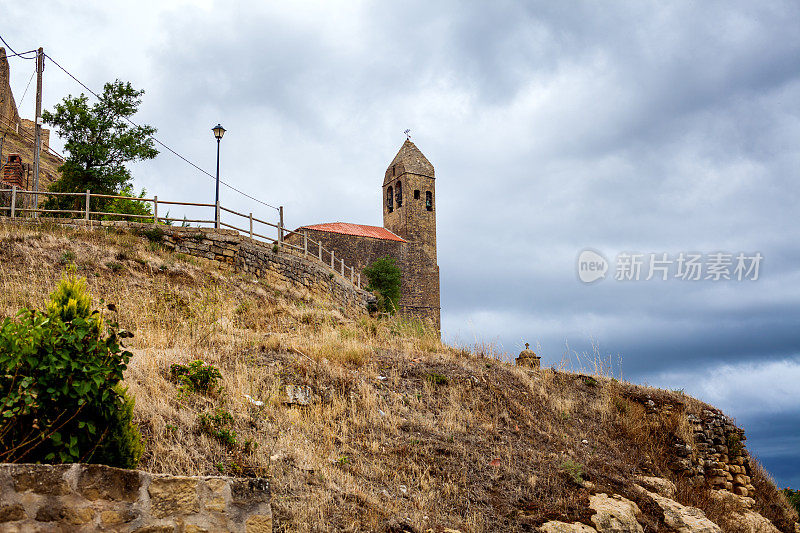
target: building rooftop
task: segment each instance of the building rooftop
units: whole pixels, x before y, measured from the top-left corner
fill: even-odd
[[[382,227],[339,222],[302,226],[301,229],[307,229],[348,235],[352,235],[387,240],[402,242],[407,242],[401,237]]]
[[[413,142],[407,139],[403,144],[393,160],[388,167],[390,168],[395,165],[401,165],[406,172],[412,173],[434,178],[434,167],[430,162],[422,153]]]

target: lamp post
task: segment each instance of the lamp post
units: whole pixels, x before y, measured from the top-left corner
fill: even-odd
[[[226,130],[219,124],[212,129],[212,130],[217,141],[217,151],[216,174],[216,185],[215,208],[215,228],[219,229],[220,223],[219,184],[219,164],[220,142]]]

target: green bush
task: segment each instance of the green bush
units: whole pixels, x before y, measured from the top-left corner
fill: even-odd
[[[787,487],[788,488],[783,489],[782,492],[789,502],[795,509],[800,516],[800,490],[793,490]]]
[[[448,385],[450,381],[448,377],[437,373],[429,373],[427,376],[427,380],[434,385]]]
[[[135,194],[132,186],[129,184],[122,187],[117,195],[123,197],[113,199],[108,202],[103,209],[106,212],[121,215],[131,214],[149,218],[138,218],[134,221],[149,223],[154,221],[151,203],[129,198],[145,198],[146,192],[143,188],[138,195]],[[125,216],[103,215],[102,220],[119,220]]]
[[[215,438],[229,448],[236,448],[238,441],[238,436],[234,430],[229,427],[234,421],[233,416],[227,411],[221,408],[217,407],[212,413],[201,413],[198,417],[201,431],[206,434]]]
[[[584,481],[583,478],[583,465],[574,461],[569,458],[561,463],[560,467],[562,472],[566,474],[572,481],[578,485],[582,485]]]
[[[0,324],[0,462],[89,462],[129,468],[136,466],[143,450],[141,435],[132,422],[133,401],[119,385],[132,353],[124,350],[122,339],[132,336],[112,321],[105,321],[98,310],[92,310],[92,302],[84,279],[76,279],[71,271],[61,281],[44,311],[22,309],[15,319],[6,318]]]
[[[401,284],[402,274],[394,258],[387,256],[377,260],[370,265],[364,268],[363,272],[368,282],[367,290],[371,291],[376,293],[378,309],[381,311],[393,314],[397,311],[400,298]]]
[[[216,392],[218,389],[217,385],[222,376],[218,368],[211,364],[207,364],[200,360],[195,360],[188,365],[172,364],[170,368],[170,376],[172,380],[178,383],[180,388],[187,391],[203,393]]]
[[[737,433],[728,433],[726,437],[726,444],[729,449],[729,453],[733,456],[738,455],[742,452],[744,446],[743,446],[740,435]]]
[[[153,226],[155,227],[145,229],[141,229],[136,233],[147,238],[150,243],[159,243],[163,241],[164,233],[162,229],[157,226]]]

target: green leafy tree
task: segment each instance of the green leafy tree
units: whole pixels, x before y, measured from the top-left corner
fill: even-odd
[[[367,290],[375,292],[378,299],[378,307],[381,311],[393,314],[397,311],[400,299],[402,274],[394,258],[387,256],[376,260],[370,265],[364,268],[363,272],[368,282]]]
[[[137,465],[143,450],[141,435],[132,421],[133,400],[119,384],[132,354],[123,348],[122,339],[132,336],[112,321],[105,321],[98,310],[93,310],[85,280],[69,272],[61,281],[44,311],[22,309],[15,320],[7,318],[0,322],[0,462],[91,462],[131,468]]]
[[[69,153],[65,162],[59,169],[63,176],[50,186],[52,191],[59,192],[82,192],[88,189],[97,194],[117,194],[131,186],[131,173],[125,165],[130,162],[151,159],[158,154],[152,135],[157,131],[152,125],[133,126],[127,120],[137,112],[144,91],[134,89],[129,82],[116,81],[112,83],[106,83],[98,101],[91,105],[87,96],[83,94],[77,97],[68,96],[51,111],[44,111],[43,116],[44,121],[55,128],[59,136],[65,140],[65,150]],[[80,199],[65,197],[52,197],[44,207],[54,209],[69,209],[80,205]],[[92,209],[104,210],[110,199],[93,199]]]

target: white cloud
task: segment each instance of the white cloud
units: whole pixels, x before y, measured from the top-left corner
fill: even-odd
[[[650,384],[658,387],[674,389],[684,389],[686,393],[696,397],[721,409],[731,416],[752,418],[757,415],[767,415],[785,412],[800,411],[800,396],[798,386],[800,382],[800,357],[776,361],[762,362],[754,361],[732,365],[726,364],[699,369],[695,368],[688,371],[672,371],[656,374],[648,379]]]

